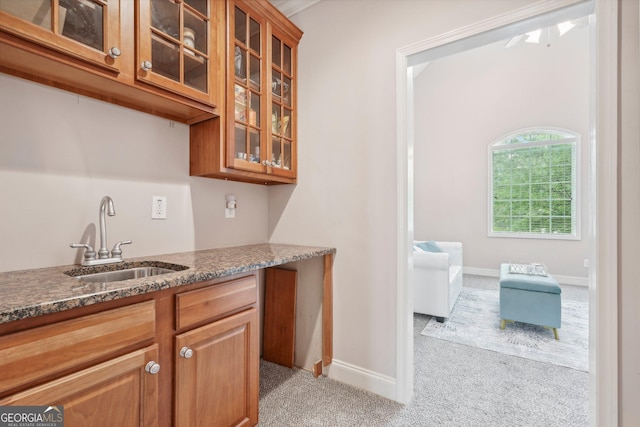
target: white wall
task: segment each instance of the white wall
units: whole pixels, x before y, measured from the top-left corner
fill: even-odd
[[[329,375],[383,393],[393,387],[396,371],[396,178],[396,112],[395,61],[396,49],[505,12],[533,2],[492,0],[483,1],[480,8],[477,1],[411,1],[325,0],[291,18],[304,32],[299,51],[299,184],[294,188],[270,187],[269,232],[272,240],[336,246],[337,250],[334,267],[334,362]]]
[[[554,275],[586,278],[588,273],[583,260],[588,257],[588,221],[589,101],[589,28],[576,28],[559,38],[552,32],[549,48],[545,32],[540,44],[521,43],[508,49],[503,48],[506,42],[500,42],[430,62],[414,80],[415,112],[414,176],[414,216],[415,238],[419,240],[450,240],[463,242],[465,268],[497,270],[500,263],[511,261],[537,261],[545,263]],[[578,132],[582,136],[579,194],[579,208],[582,215],[581,230],[582,240],[555,240],[488,237],[488,171],[487,148],[495,139],[519,129],[543,126],[560,127]]]
[[[267,241],[268,192],[263,186],[194,177],[189,177],[189,134],[187,126],[160,118],[0,74],[0,271],[6,271],[72,264],[80,260],[80,251],[69,248],[69,243],[81,241],[86,232],[95,246],[99,246],[98,206],[103,195],[110,195],[114,201],[117,216],[107,218],[109,250],[119,240],[134,240],[132,245],[123,246],[123,254],[126,258]],[[167,220],[151,220],[151,198],[155,195],[168,197]],[[238,207],[235,219],[224,219],[224,201],[226,192],[237,194]]]

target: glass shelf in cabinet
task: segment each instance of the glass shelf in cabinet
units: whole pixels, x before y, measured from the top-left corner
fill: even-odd
[[[187,54],[185,48],[184,81],[185,85],[204,93],[207,93],[208,83],[208,79],[207,60],[201,57]]]
[[[186,4],[193,9],[204,16],[207,17],[209,16],[208,7],[208,0],[185,0],[185,4]]]
[[[272,64],[278,67],[282,66],[281,65],[281,48],[282,44],[280,40],[274,36],[272,36]]]
[[[254,89],[259,90],[261,86],[261,72],[260,59],[254,56],[255,55],[250,55],[249,61],[250,71],[249,69],[250,75],[249,73],[251,85]]]
[[[59,12],[64,10],[63,17],[59,16],[59,20],[62,19],[64,23],[61,32],[62,35],[83,44],[99,50],[103,50],[104,43],[103,38],[103,28],[104,6],[91,2],[82,2],[66,0],[59,0]]]
[[[159,74],[176,81],[180,81],[180,63],[179,59],[180,51],[178,46],[154,34],[152,37],[152,54],[153,72]]]
[[[249,48],[255,52],[259,55],[261,54],[261,27],[259,23],[252,18],[250,18],[249,44]]]
[[[291,79],[285,76],[283,77],[282,90],[282,98],[286,106],[291,106],[290,90],[291,86]]]
[[[280,107],[278,104],[273,104],[272,115],[272,133],[277,134],[279,134],[281,125],[280,120],[281,120]]]
[[[239,46],[235,46],[234,55],[234,74],[236,78],[246,82],[246,76],[247,72],[246,67],[246,52]]]
[[[241,124],[236,123],[235,126],[234,145],[236,153],[245,153],[246,155],[247,149],[247,127]],[[243,158],[246,159],[246,156]]]
[[[256,163],[260,163],[260,132],[250,128],[249,133],[249,143],[250,147],[249,154],[249,158],[250,162]]]
[[[250,102],[249,121],[252,126],[261,127],[261,116],[260,111],[261,99],[260,95],[253,92],[250,92],[249,98]]]
[[[153,28],[175,39],[179,39],[180,35],[179,31],[180,15],[180,5],[169,0],[151,0],[151,24]]]
[[[183,44],[187,47],[202,52],[208,52],[208,36],[207,38],[208,30],[208,23],[190,13],[186,12],[184,13]]]
[[[51,14],[51,2],[48,0],[42,0],[38,1],[0,1],[0,10],[9,14],[46,29],[51,29],[52,25]],[[58,33],[62,33],[62,29],[64,25],[64,15],[66,13],[66,9],[60,8],[65,10],[61,16],[59,8],[59,21],[61,21],[61,25],[59,25]]]
[[[234,15],[235,33],[235,38],[237,42],[241,44],[246,46],[246,23],[247,17],[246,13],[237,7],[235,7]]]
[[[283,63],[282,68],[284,72],[289,74],[290,76],[292,71],[291,64],[291,54],[292,50],[289,46],[285,45],[284,44],[283,59]]]

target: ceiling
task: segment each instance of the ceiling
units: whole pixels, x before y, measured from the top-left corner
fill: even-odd
[[[472,37],[466,37],[452,41],[448,43],[440,44],[409,56],[407,60],[409,66],[413,66],[470,49],[502,41],[507,41],[516,36],[525,34],[563,22],[592,14],[594,6],[593,1],[587,1],[578,3],[550,12],[519,21],[500,27],[480,33]]]
[[[285,16],[290,17],[295,14],[300,12],[305,9],[317,3],[322,0],[269,0],[274,6],[282,12]]]

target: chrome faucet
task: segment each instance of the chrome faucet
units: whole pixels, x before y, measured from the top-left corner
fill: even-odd
[[[101,199],[99,210],[100,234],[100,248],[97,253],[97,260],[96,253],[92,246],[88,244],[73,243],[69,247],[76,248],[85,248],[84,258],[81,265],[88,266],[114,263],[123,262],[121,245],[132,244],[132,240],[123,241],[116,243],[111,252],[107,248],[106,218],[104,214],[111,216],[115,216],[115,210],[113,201],[110,196],[106,196]]]
[[[98,252],[98,259],[105,259],[109,258],[110,251],[107,248],[106,222],[105,211],[110,216],[115,216],[115,210],[113,201],[110,196],[106,196],[102,198],[99,209],[100,233],[100,248]]]

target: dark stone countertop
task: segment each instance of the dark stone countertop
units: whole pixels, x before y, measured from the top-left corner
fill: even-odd
[[[15,271],[0,273],[0,324],[98,303],[190,284],[250,271],[321,256],[336,252],[335,248],[302,246],[283,244],[256,244],[251,245],[204,250],[131,259],[125,259],[125,263],[130,266],[173,264],[189,267],[185,270],[150,277],[106,283],[82,282],[64,272],[70,272],[75,275],[103,271],[114,267],[109,266],[81,267],[77,265]]]

